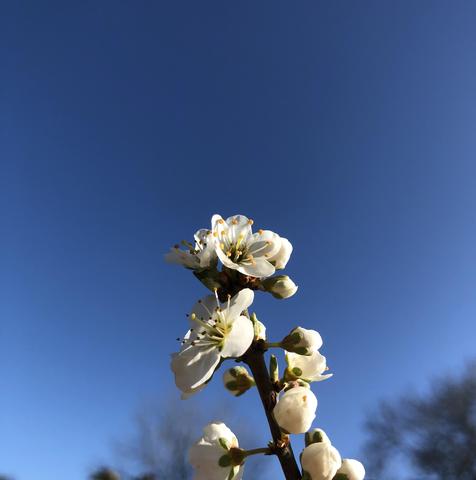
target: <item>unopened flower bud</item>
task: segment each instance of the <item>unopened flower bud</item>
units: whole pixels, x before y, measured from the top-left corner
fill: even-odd
[[[255,385],[255,381],[246,368],[242,366],[236,366],[224,372],[223,379],[225,387],[231,394],[235,396],[239,396],[243,394]]]
[[[327,443],[331,444],[330,440],[327,435],[322,429],[318,428],[316,428],[309,430],[305,435],[305,445],[308,446],[314,443],[321,443],[319,442]]]
[[[279,381],[279,367],[277,359],[275,355],[271,355],[270,358],[269,365],[270,377],[272,382],[275,383]]]
[[[291,278],[285,275],[278,275],[280,276],[271,277],[266,279],[262,281],[262,285],[266,291],[272,294],[275,298],[282,299],[288,298],[294,295],[298,288]]]
[[[337,474],[338,478],[342,477],[342,480],[346,479],[349,480],[363,480],[365,476],[365,469],[361,462],[353,459],[343,459],[341,467],[338,469]]]
[[[253,312],[250,318],[253,324],[254,328],[254,339],[255,341],[260,340],[266,340],[266,328],[264,324],[258,320],[256,314],[254,313]]]
[[[303,479],[314,480],[332,480],[341,465],[341,458],[339,452],[330,443],[324,442],[317,443],[313,443],[305,448],[301,455],[301,463],[303,471]]]
[[[285,391],[279,399],[273,411],[274,417],[281,428],[287,433],[297,434],[304,433],[309,429],[316,415],[315,414],[317,407],[317,399],[314,394],[309,388],[298,386]]]
[[[198,480],[223,479],[237,480],[242,478],[243,468],[242,464],[244,457],[243,450],[239,449],[238,441],[236,437],[230,429],[220,422],[208,424],[204,429],[204,435],[189,449],[189,460],[195,470],[195,474],[194,478]]]
[[[323,342],[321,336],[317,331],[309,329],[305,329],[301,327],[296,327],[281,341],[281,347],[290,352],[297,353],[301,355],[310,355],[321,347]]]

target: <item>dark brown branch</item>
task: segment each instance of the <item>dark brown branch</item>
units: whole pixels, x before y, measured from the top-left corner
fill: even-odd
[[[273,409],[276,404],[277,397],[277,393],[271,381],[265,361],[264,354],[264,342],[260,341],[253,343],[242,359],[250,368],[255,380],[256,384],[266,415],[274,443],[274,452],[278,458],[285,476],[286,480],[301,480],[301,474],[295,459],[289,439],[289,437],[283,435],[272,413]]]

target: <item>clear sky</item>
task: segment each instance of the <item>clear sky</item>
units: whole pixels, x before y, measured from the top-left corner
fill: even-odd
[[[301,288],[293,298],[282,302],[258,294],[253,308],[276,341],[295,324],[318,329],[324,338],[324,352],[335,376],[315,388],[320,402],[316,424],[325,428],[344,456],[359,456],[365,412],[381,398],[424,387],[433,375],[459,370],[466,359],[475,355],[476,323],[476,4],[468,1],[280,1],[2,2],[0,12],[0,471],[27,480],[82,479],[92,465],[115,458],[111,444],[130,432],[132,416],[146,399],[179,400],[167,362],[186,326],[185,313],[206,290],[186,271],[162,262],[168,247],[208,224],[212,214],[244,214],[291,240],[295,249],[287,271]],[[253,391],[235,402],[243,420],[266,435],[266,425]],[[204,409],[222,395],[220,377],[190,403]]]

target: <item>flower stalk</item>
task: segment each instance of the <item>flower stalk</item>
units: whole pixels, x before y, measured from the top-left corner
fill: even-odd
[[[270,377],[264,358],[265,346],[264,342],[254,342],[242,358],[242,359],[249,367],[253,375],[263,406],[273,440],[274,446],[273,450],[281,465],[286,480],[301,480],[301,473],[297,464],[288,435],[283,434],[272,413],[276,404],[277,394]]]

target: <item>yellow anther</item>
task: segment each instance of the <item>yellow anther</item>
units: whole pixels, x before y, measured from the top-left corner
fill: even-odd
[[[225,247],[224,243],[220,243],[220,248],[223,250]]]
[[[264,230],[260,229],[259,231],[258,229],[258,232],[261,236],[264,232]]]
[[[232,219],[232,223],[233,225],[237,225],[238,223],[237,217],[236,217]]]
[[[218,221],[219,224],[223,224],[224,222],[224,220],[220,218]]]
[[[190,315],[191,320],[195,320],[196,319],[196,315],[197,314],[193,313]]]
[[[218,233],[216,230],[214,233],[213,231],[213,236],[216,237],[218,237]]]
[[[231,251],[227,251],[226,254],[229,258],[231,255]]]
[[[254,221],[251,219],[249,219],[248,222],[249,225],[253,225]]]

